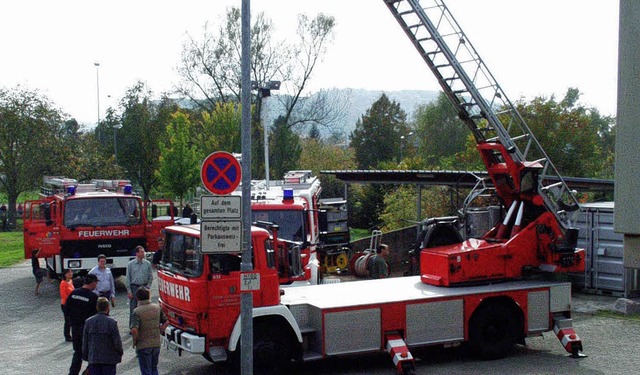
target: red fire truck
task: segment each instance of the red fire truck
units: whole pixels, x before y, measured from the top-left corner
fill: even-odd
[[[253,273],[259,274],[260,290],[253,291],[254,345],[254,367],[258,373],[266,368],[283,370],[291,360],[305,361],[350,354],[387,351],[399,371],[410,371],[413,366],[413,358],[408,348],[432,345],[456,345],[468,342],[482,358],[499,358],[508,354],[516,343],[524,344],[526,337],[536,336],[553,329],[569,354],[579,355],[582,349],[581,342],[571,326],[571,285],[563,282],[528,280],[452,288],[434,286],[422,283],[419,276],[305,286],[282,289],[279,284],[279,255],[287,249],[265,229],[254,227],[252,231]],[[240,359],[240,252],[220,254],[202,254],[199,245],[199,225],[166,227],[167,242],[158,271],[160,304],[171,322],[165,333],[165,343],[169,349],[202,355],[212,362],[238,364]]]
[[[26,201],[24,211],[24,250],[25,258],[30,258],[33,250],[40,249],[38,256],[46,259],[47,268],[54,274],[60,275],[63,269],[72,269],[75,274],[84,274],[97,264],[97,255],[104,254],[107,258],[107,264],[116,276],[125,274],[127,262],[135,257],[134,250],[136,246],[141,245],[148,251],[152,252],[158,249],[163,227],[173,224],[174,214],[171,201],[165,200],[144,202],[140,196],[134,194],[130,182],[126,180],[93,180],[89,183],[79,183],[74,179],[62,177],[45,177],[39,200]]]
[[[553,330],[567,352],[579,357],[583,346],[571,325],[571,284],[553,280],[554,273],[584,271],[584,251],[575,247],[576,232],[571,225],[577,202],[540,145],[490,74],[442,0],[383,0],[436,77],[477,141],[477,147],[506,213],[504,220],[480,239],[421,249],[420,276],[361,281],[281,289],[278,283],[278,238],[257,227],[252,230],[253,274],[260,278],[259,290],[253,290],[253,355],[256,372],[282,373],[291,360],[304,361],[338,356],[385,351],[389,353],[398,372],[411,372],[415,364],[409,348],[433,345],[451,346],[466,343],[482,358],[492,359],[506,356],[516,343],[525,344],[525,338]],[[158,275],[160,282],[160,303],[171,324],[164,333],[168,348],[204,355],[213,362],[237,362],[241,355],[239,342],[241,333],[239,250],[228,254],[204,254],[196,247],[190,250],[198,269],[188,271],[171,267],[173,252],[182,253],[183,249],[170,247]],[[222,264],[233,263],[232,269]]]
[[[320,181],[310,170],[294,170],[286,173],[283,180],[253,180],[251,188],[251,200],[252,222],[267,222],[277,224],[279,228],[279,237],[281,241],[288,241],[293,244],[291,248],[292,256],[281,260],[289,265],[283,268],[292,270],[281,276],[280,284],[303,283],[317,284],[321,275],[319,273],[319,263],[317,259],[317,248],[320,234],[319,225],[319,201],[322,188]],[[231,194],[241,195],[241,187]]]

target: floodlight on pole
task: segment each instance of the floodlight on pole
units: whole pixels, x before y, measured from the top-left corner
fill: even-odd
[[[116,166],[118,164],[117,159],[117,130],[123,127],[122,126],[121,124],[117,124],[113,126],[114,134],[114,158]]]
[[[96,67],[96,78],[97,98],[97,115],[98,113],[97,120],[97,125],[99,125],[100,121],[100,99],[99,101],[100,96],[99,85],[99,69],[100,63],[98,62],[94,62],[94,66]]]
[[[265,119],[267,111],[265,109],[266,98],[271,97],[271,90],[280,90],[281,81],[268,81],[263,83],[259,83],[255,81],[251,81],[251,86],[252,90],[256,90],[261,101],[261,111],[260,116],[263,127],[264,139],[264,148],[265,170],[265,181],[267,190],[269,187],[269,155],[268,136],[268,132],[267,125]]]

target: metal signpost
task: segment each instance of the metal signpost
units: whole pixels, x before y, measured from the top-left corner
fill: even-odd
[[[241,96],[242,109],[241,124],[241,145],[243,174],[242,179],[242,205],[244,215],[242,219],[244,230],[241,267],[241,272],[251,272],[253,268],[251,257],[251,162],[251,82],[250,71],[251,53],[251,27],[250,0],[242,0],[241,15]],[[241,299],[241,374],[253,374],[253,296],[249,289],[257,283],[248,282],[243,275]]]
[[[245,192],[245,188],[250,188],[250,163],[243,161],[243,168],[232,154],[226,152],[218,151],[210,154],[203,162],[201,168],[201,180],[205,188],[214,195],[201,196],[201,252],[206,253],[221,253],[242,251],[241,276],[241,349],[242,355],[241,370],[242,374],[251,374],[253,370],[253,333],[252,314],[253,300],[251,292],[260,288],[260,278],[258,273],[252,272],[250,239],[250,190]],[[244,115],[243,110],[243,131],[242,152],[250,161],[250,151],[244,152],[251,147],[245,144]],[[243,184],[242,197],[228,195],[238,187],[242,180]]]

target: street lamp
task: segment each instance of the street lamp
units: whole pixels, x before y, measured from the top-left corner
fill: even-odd
[[[403,155],[405,144],[405,138],[406,138],[413,135],[414,134],[413,132],[409,132],[406,136],[404,135],[403,134],[400,138],[401,140],[401,144],[400,161],[404,160],[403,159]]]
[[[122,126],[121,124],[117,124],[113,126],[114,134],[114,154],[115,162],[116,166],[118,164],[117,159],[117,130],[123,127]]]
[[[99,125],[100,121],[100,106],[99,95],[100,97],[99,90],[99,69],[100,63],[98,62],[94,62],[94,66],[96,67],[96,77],[97,97],[97,109],[98,117],[97,115],[98,122],[97,120],[97,125]]]
[[[267,111],[266,111],[264,106],[268,97],[271,96],[271,90],[279,90],[281,83],[280,81],[270,81],[263,83],[259,83],[255,81],[251,81],[251,88],[258,91],[258,96],[261,101],[261,108],[260,119],[263,126],[264,138],[264,148],[265,170],[265,176],[266,188],[269,189],[269,175],[268,132],[265,119]]]

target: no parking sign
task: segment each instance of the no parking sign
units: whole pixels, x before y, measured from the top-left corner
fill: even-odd
[[[237,159],[230,153],[222,151],[218,151],[210,154],[203,162],[201,168],[201,180],[206,189],[212,194],[223,195],[228,195],[236,189],[242,178],[242,172],[241,167]]]

